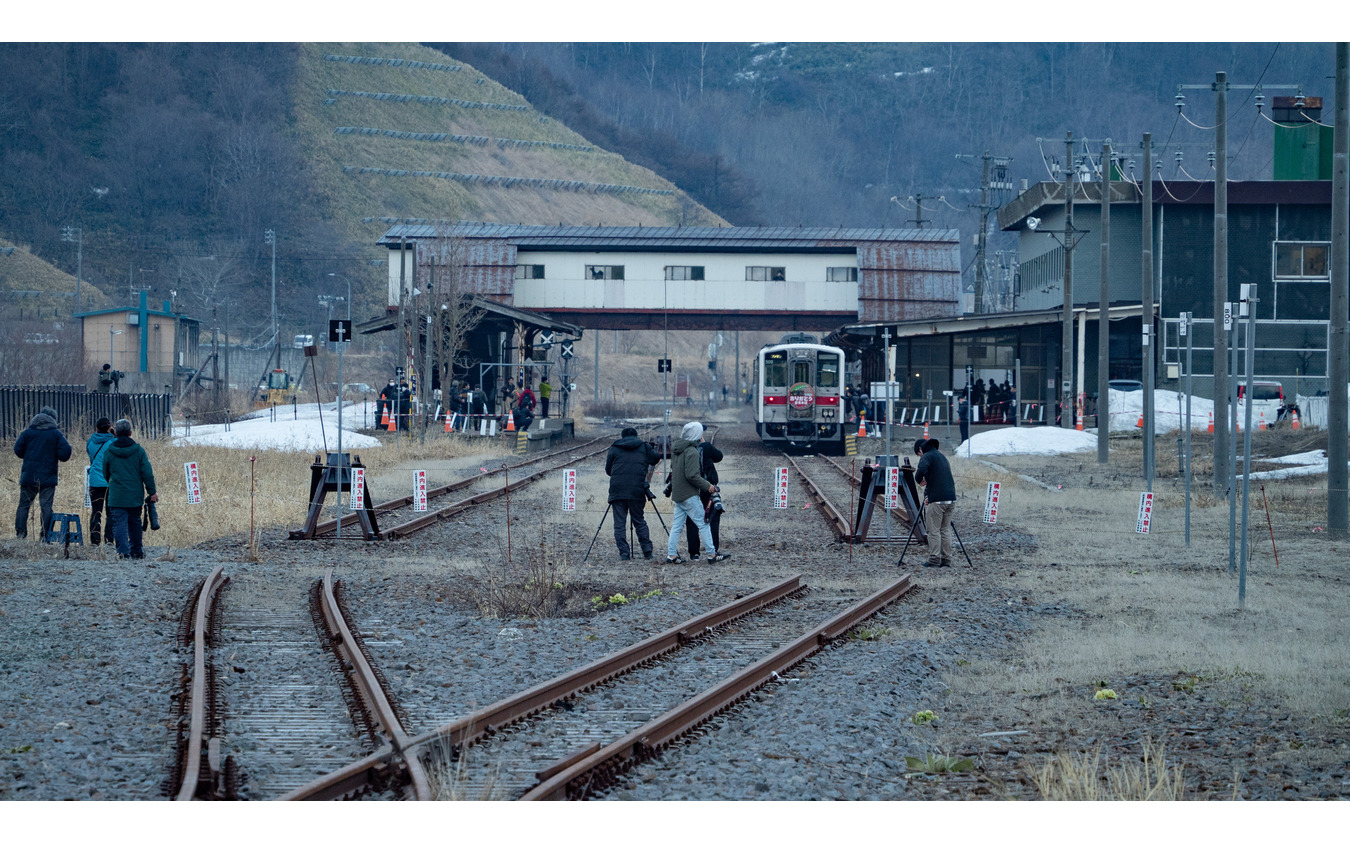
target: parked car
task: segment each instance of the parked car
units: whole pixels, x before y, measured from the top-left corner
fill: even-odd
[[[1282,384],[1275,381],[1254,381],[1252,385],[1251,398],[1253,425],[1260,425],[1263,419],[1265,424],[1272,425],[1285,415],[1286,409]],[[1239,382],[1237,411],[1239,420],[1245,421],[1247,394],[1245,382]]]
[[[355,383],[348,383],[344,385],[344,393],[356,393],[361,395],[365,395],[373,392],[373,388],[369,385],[363,382],[357,382]]]

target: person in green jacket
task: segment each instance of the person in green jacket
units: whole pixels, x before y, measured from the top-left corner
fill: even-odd
[[[674,505],[674,512],[668,540],[667,563],[679,563],[678,540],[683,533],[686,521],[692,521],[697,529],[708,563],[717,563],[728,559],[729,555],[718,552],[704,517],[704,508],[699,495],[700,490],[712,493],[717,491],[717,487],[702,476],[699,446],[703,436],[703,426],[697,421],[686,423],[672,447],[673,457],[671,464],[671,498]]]
[[[552,389],[546,375],[541,378],[539,391],[542,414],[540,415],[546,420],[549,416],[549,407]]]
[[[116,438],[108,447],[104,460],[104,474],[108,484],[107,502],[112,530],[119,558],[143,559],[141,509],[144,503],[158,502],[155,480],[148,456],[143,448],[131,438],[132,424],[126,418],[117,420],[113,428]]]

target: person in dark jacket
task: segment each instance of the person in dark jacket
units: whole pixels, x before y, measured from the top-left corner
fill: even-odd
[[[715,464],[722,461],[724,454],[711,443],[705,440],[698,444],[700,455],[700,469],[702,476],[714,486],[721,482]],[[722,512],[715,503],[711,493],[700,491],[700,500],[704,508],[704,517],[708,524],[714,548],[723,548],[720,538],[720,523]],[[696,558],[701,550],[698,530],[692,521],[686,521],[686,537],[688,544],[690,559]]]
[[[410,430],[411,405],[412,392],[408,382],[400,379],[396,400],[396,408],[398,416],[397,429],[401,431]]]
[[[923,565],[933,567],[945,567],[950,565],[953,553],[953,532],[951,523],[956,497],[954,480],[948,460],[939,450],[939,441],[934,438],[926,440],[916,440],[914,447],[915,453],[922,455],[915,472],[915,482],[925,488],[924,524],[927,535],[929,560]]]
[[[108,506],[110,513],[110,522],[119,558],[143,559],[141,510],[144,504],[158,502],[154,476],[148,456],[143,448],[131,438],[132,426],[128,419],[119,419],[114,426],[115,439],[108,447],[104,462],[104,471],[108,484]]]
[[[667,563],[680,562],[678,555],[678,540],[687,521],[694,521],[706,552],[706,561],[712,564],[726,560],[729,556],[718,551],[703,515],[704,509],[698,493],[702,492],[715,493],[718,488],[701,475],[701,457],[698,446],[702,439],[703,429],[701,423],[695,421],[686,424],[672,446],[671,476],[672,498],[674,512],[667,550]]]
[[[96,432],[89,437],[86,443],[86,449],[90,463],[88,471],[91,511],[89,536],[91,544],[97,546],[106,539],[111,545],[111,513],[108,513],[107,525],[109,529],[105,537],[103,530],[103,518],[107,508],[108,483],[104,471],[104,463],[107,447],[115,438],[110,419],[103,417],[96,420]]]
[[[606,456],[605,470],[610,479],[608,501],[612,509],[615,541],[621,560],[631,560],[631,547],[627,540],[627,525],[630,519],[645,559],[653,559],[653,545],[643,512],[648,496],[650,477],[654,467],[661,459],[649,445],[638,437],[636,429],[628,426],[621,431],[621,438],[611,445]]]
[[[376,419],[383,418],[385,413],[388,413],[391,419],[394,414],[394,404],[397,400],[398,392],[398,388],[395,379],[389,379],[388,384],[381,390],[377,402]]]
[[[14,442],[13,449],[16,456],[22,458],[19,501],[15,518],[15,531],[18,538],[26,538],[28,521],[32,503],[35,498],[39,500],[42,522],[42,540],[46,540],[52,518],[54,494],[58,481],[58,463],[67,461],[72,453],[72,448],[58,427],[56,410],[45,405]]]

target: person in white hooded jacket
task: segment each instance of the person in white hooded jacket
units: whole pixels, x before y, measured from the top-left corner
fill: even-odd
[[[686,520],[691,520],[697,528],[702,546],[706,551],[705,561],[715,563],[728,559],[729,555],[717,551],[709,527],[704,518],[704,510],[699,491],[717,492],[717,487],[702,476],[699,446],[703,436],[703,426],[697,421],[686,424],[672,446],[671,483],[674,511],[667,549],[667,563],[681,562],[678,553],[678,539],[684,532]]]

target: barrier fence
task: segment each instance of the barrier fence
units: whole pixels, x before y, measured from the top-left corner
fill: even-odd
[[[158,438],[170,434],[170,415],[172,408],[172,394],[91,393],[85,385],[56,385],[52,386],[0,386],[0,439],[13,440],[28,426],[34,416],[46,405],[57,411],[59,426],[65,431],[85,429],[92,431],[97,418],[106,417],[113,421],[123,417],[130,420],[138,437]]]

